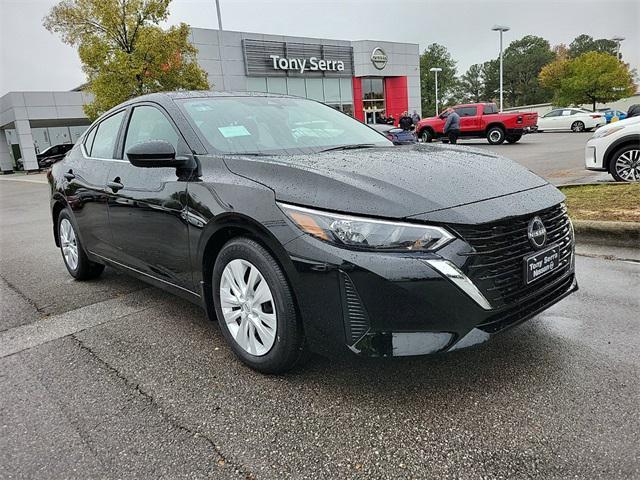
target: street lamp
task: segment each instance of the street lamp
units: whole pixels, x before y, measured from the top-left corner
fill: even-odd
[[[436,111],[436,115],[437,117],[439,113],[438,104],[438,72],[442,72],[442,68],[436,67],[434,67],[430,69],[430,71],[435,73],[435,99]]]
[[[617,57],[620,61],[620,46],[621,42],[625,40],[625,37],[617,36],[610,39],[617,43]]]
[[[510,30],[510,27],[506,26],[496,25],[492,27],[492,31],[500,31],[500,112],[504,111],[503,110],[503,33]]]

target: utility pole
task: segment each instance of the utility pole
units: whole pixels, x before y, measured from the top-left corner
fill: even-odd
[[[492,31],[500,31],[500,105],[499,109],[501,113],[503,110],[503,33],[510,30],[510,27],[506,26],[496,25],[492,27]]]

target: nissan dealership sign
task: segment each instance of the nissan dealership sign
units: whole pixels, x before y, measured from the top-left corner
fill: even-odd
[[[377,47],[372,51],[370,59],[372,63],[376,69],[380,70],[384,69],[388,62],[388,58],[386,54],[382,48]]]
[[[339,60],[324,59],[320,59],[314,56],[307,58],[292,58],[282,57],[278,55],[270,55],[272,62],[273,68],[277,70],[295,70],[302,74],[306,71],[334,71],[341,72],[345,70],[344,62]]]
[[[291,42],[285,42],[250,39],[243,39],[242,43],[246,75],[263,77],[267,76],[330,77],[350,77],[354,76],[353,51],[352,46],[315,43]]]

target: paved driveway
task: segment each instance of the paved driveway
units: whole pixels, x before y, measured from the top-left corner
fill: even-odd
[[[564,132],[545,132],[526,135],[517,143],[512,145],[507,143],[497,146],[489,145],[487,141],[479,139],[469,140],[462,140],[460,144],[491,151],[512,159],[555,184],[609,181],[614,181],[608,173],[588,171],[584,167],[584,149],[588,140],[594,134],[587,132],[582,133]]]
[[[98,281],[82,283],[70,279],[51,237],[46,185],[2,180],[0,192],[0,478],[328,478],[638,478],[640,474],[640,327],[640,263],[580,256],[576,263],[582,290],[534,320],[478,348],[430,358],[338,362],[316,357],[294,372],[281,376],[262,376],[242,366],[228,349],[216,325],[194,306],[109,269]]]

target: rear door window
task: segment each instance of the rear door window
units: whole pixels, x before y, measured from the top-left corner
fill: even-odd
[[[483,113],[484,115],[493,114],[497,113],[497,109],[496,105],[492,104],[488,104],[483,106]]]
[[[114,158],[114,151],[120,127],[125,114],[125,110],[123,110],[107,118],[100,123],[97,128],[90,153],[90,156],[95,158],[110,159]]]
[[[464,117],[475,116],[477,111],[477,107],[473,106],[469,107],[458,107],[453,109],[458,113],[459,117]]]

